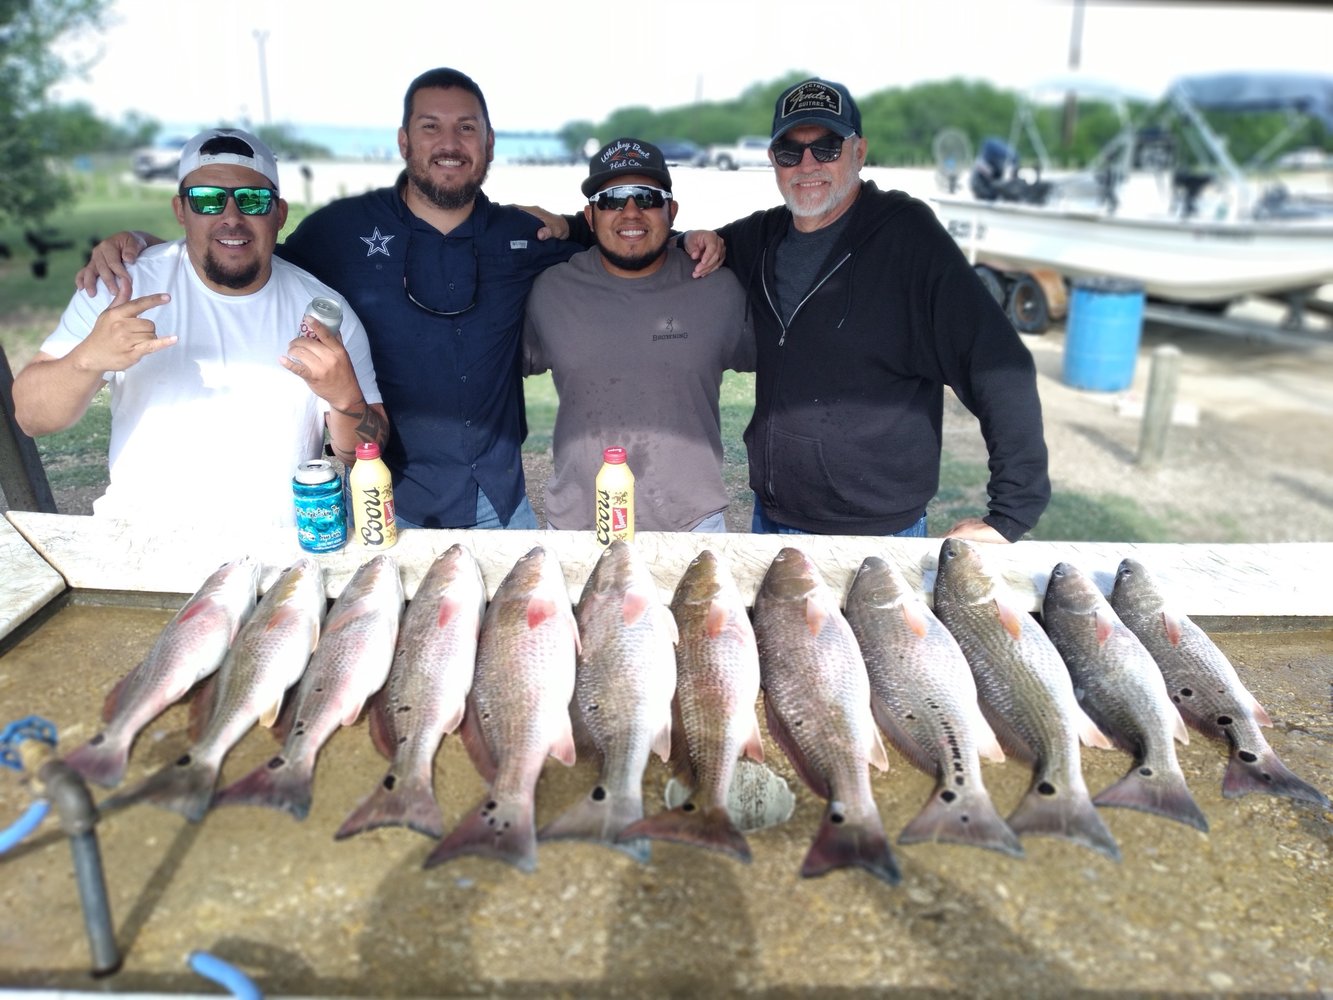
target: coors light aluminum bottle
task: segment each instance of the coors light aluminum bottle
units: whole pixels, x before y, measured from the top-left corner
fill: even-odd
[[[603,464],[595,480],[595,531],[597,542],[605,546],[618,539],[631,543],[634,536],[634,476],[627,463],[626,449],[618,446],[604,448]]]

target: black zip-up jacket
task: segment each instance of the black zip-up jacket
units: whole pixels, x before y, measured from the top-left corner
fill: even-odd
[[[849,211],[844,232],[788,324],[784,325],[776,307],[774,255],[793,218],[785,206],[762,211],[719,229],[727,248],[727,260],[746,288],[757,338],[756,406],[745,435],[752,488],[770,517],[796,529],[825,534],[889,534],[907,528],[921,517],[939,485],[944,386],[949,386],[978,420],[989,454],[989,511],[984,520],[1012,542],[1034,526],[1050,500],[1047,455],[1032,355],[927,204],[898,191],[882,192],[867,180]]]

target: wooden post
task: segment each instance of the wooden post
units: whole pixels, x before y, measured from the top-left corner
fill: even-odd
[[[1167,431],[1170,425],[1175,401],[1182,352],[1173,345],[1160,345],[1153,350],[1148,389],[1143,416],[1137,463],[1146,468],[1158,465],[1164,456]]]

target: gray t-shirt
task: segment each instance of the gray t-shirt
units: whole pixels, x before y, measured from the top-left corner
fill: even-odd
[[[845,213],[832,223],[811,232],[803,232],[795,228],[794,219],[776,250],[774,263],[778,304],[783,324],[789,323],[799,304],[810,291],[835,244],[845,228],[849,213]]]
[[[636,480],[636,530],[689,530],[702,519],[726,508],[728,500],[723,484],[719,391],[724,370],[753,371],[754,343],[742,287],[731,271],[723,268],[699,280],[691,276],[695,263],[686,253],[673,247],[660,270],[640,278],[624,278],[608,274],[596,247],[540,274],[528,298],[523,341],[525,375],[551,371],[559,399],[553,437],[554,471],[546,485],[545,510],[550,527],[563,530],[592,530],[595,516],[594,484],[605,446],[623,445]]]

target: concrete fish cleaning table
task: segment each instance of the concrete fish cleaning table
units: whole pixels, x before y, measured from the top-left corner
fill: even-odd
[[[1222,799],[1226,750],[1196,734],[1179,752],[1186,778],[1212,829],[1207,834],[1124,808],[1099,810],[1124,853],[1120,865],[1060,839],[1027,838],[1024,860],[947,844],[895,848],[904,880],[894,888],[854,869],[806,881],[796,875],[824,808],[797,780],[783,753],[766,738],[767,762],[791,782],[798,804],[789,822],[749,836],[754,859],[748,867],[694,848],[658,843],[647,866],[596,844],[543,843],[534,875],[486,859],[466,858],[423,871],[432,841],[402,828],[381,829],[338,843],[332,833],[385,772],[362,722],[333,736],[320,756],[312,811],[305,821],[259,808],[217,808],[198,824],[142,804],[105,815],[97,826],[122,968],[94,980],[65,838],[50,820],[0,860],[0,986],[46,992],[216,993],[185,961],[194,950],[208,951],[249,975],[265,993],[297,996],[826,995],[888,992],[1054,997],[1102,993],[1294,994],[1333,990],[1333,817],[1308,805],[1261,795]],[[13,512],[0,525],[0,706],[0,725],[33,712],[56,723],[63,752],[93,735],[105,693],[141,658],[180,602],[220,563],[248,551],[262,560],[265,589],[299,552],[290,534],[158,533],[141,526],[92,518]],[[1266,735],[1288,767],[1326,793],[1333,791],[1333,725],[1328,698],[1333,668],[1333,544],[1159,545],[1022,542],[993,552],[1013,588],[1037,611],[1049,571],[1062,559],[1077,564],[1107,592],[1120,558],[1135,557],[1226,652],[1275,722]],[[804,547],[839,593],[868,554],[893,560],[929,595],[940,540],[642,534],[637,541],[667,598],[694,554],[710,546],[727,556],[743,594],[752,596],[769,561],[785,543]],[[589,533],[412,531],[394,549],[409,598],[436,554],[461,540],[479,557],[490,592],[522,553],[540,543],[559,556],[574,599],[600,551]],[[891,771],[871,778],[885,827],[893,839],[929,796],[932,782],[891,751]],[[436,762],[436,787],[449,829],[485,791],[456,735],[446,739]],[[185,706],[174,707],[147,728],[135,744],[126,787],[188,748]],[[597,773],[588,760],[567,769],[549,760],[537,792],[539,826],[589,791]],[[983,768],[987,788],[1005,815],[1028,787],[1028,768],[1012,760]],[[229,754],[222,781],[236,778],[273,754],[272,735],[256,729]],[[1084,750],[1083,773],[1094,794],[1119,779],[1130,763],[1124,753]],[[353,548],[321,558],[329,597],[338,595],[365,555]],[[0,827],[30,803],[29,791],[6,771],[0,775]],[[654,759],[645,776],[645,808],[659,810],[668,770]]]

